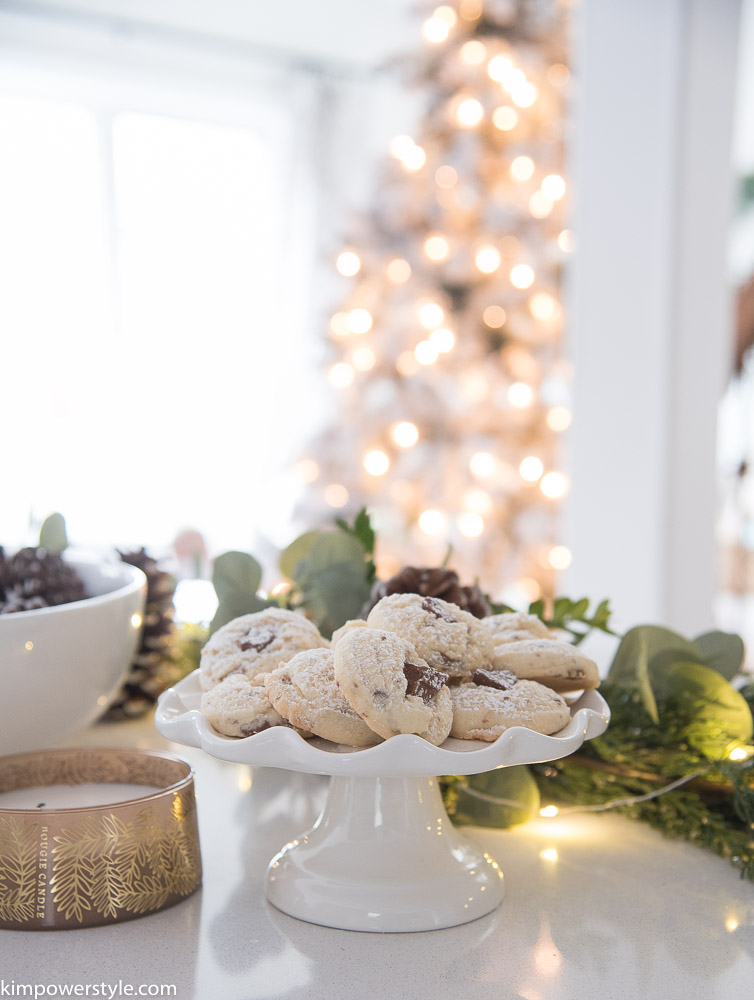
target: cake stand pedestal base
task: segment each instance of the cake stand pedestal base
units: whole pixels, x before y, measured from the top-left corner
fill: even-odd
[[[286,845],[270,862],[266,882],[267,897],[280,911],[309,922],[342,929],[381,932],[413,932],[456,926],[488,914],[500,904],[504,895],[503,876],[496,861],[453,828],[443,804],[436,778],[395,777],[391,778],[333,776],[323,812],[312,830]]]

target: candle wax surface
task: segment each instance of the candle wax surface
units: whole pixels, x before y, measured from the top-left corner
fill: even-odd
[[[85,783],[74,785],[54,785],[20,789],[12,791],[0,793],[0,809],[26,809],[33,810],[78,808],[119,803],[147,796],[164,789],[155,786],[138,784],[112,783]]]

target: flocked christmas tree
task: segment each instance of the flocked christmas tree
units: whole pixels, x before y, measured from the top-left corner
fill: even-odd
[[[323,519],[368,503],[379,531],[378,570],[383,579],[405,564],[437,565],[452,545],[452,564],[467,579],[479,578],[490,592],[517,606],[552,593],[555,573],[571,559],[558,537],[557,502],[569,485],[558,463],[558,436],[569,424],[566,364],[560,359],[562,271],[572,240],[564,225],[564,104],[569,75],[564,59],[564,9],[556,3],[462,1],[436,8],[422,27],[427,49],[418,83],[428,91],[428,107],[415,137],[397,136],[373,209],[335,263],[348,289],[330,324],[329,382],[339,394],[339,419],[316,440],[297,468],[309,486],[304,517]]]

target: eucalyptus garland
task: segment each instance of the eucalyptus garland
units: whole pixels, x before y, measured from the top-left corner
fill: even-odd
[[[504,768],[481,774],[440,778],[446,807],[454,822],[501,828],[521,823],[536,815],[542,803],[559,806],[562,811],[615,811],[647,823],[667,836],[688,840],[729,859],[744,877],[754,880],[754,749],[752,745],[754,684],[742,684],[743,644],[739,636],[712,631],[691,640],[659,626],[641,625],[624,634],[601,691],[613,714],[606,733],[583,744],[576,755],[545,764]],[[261,593],[262,567],[249,553],[228,552],[215,559],[212,579],[220,602],[209,633],[233,618],[274,604],[302,611],[327,635],[361,611],[379,589],[392,582],[377,580],[374,557],[376,538],[367,511],[361,510],[352,524],[340,519],[331,529],[305,532],[284,549],[279,565],[290,586],[274,598]],[[527,609],[577,645],[595,628],[611,634],[609,603],[559,597],[552,604],[536,601]],[[207,630],[191,625],[178,629],[175,662],[182,674],[194,670]],[[420,585],[456,586],[455,574],[443,567],[400,572],[396,587],[415,577]],[[513,610],[480,593],[493,612]],[[477,592],[475,584],[460,590]]]

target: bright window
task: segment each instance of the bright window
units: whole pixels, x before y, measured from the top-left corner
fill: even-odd
[[[5,424],[1,542],[22,544],[34,538],[34,524],[54,509],[66,514],[72,540],[86,544],[167,546],[182,527],[198,527],[214,549],[251,545],[256,535],[285,538],[293,497],[283,472],[302,433],[295,404],[307,379],[306,298],[314,253],[299,162],[292,159],[295,115],[285,101],[270,101],[269,92],[237,88],[195,100],[196,80],[184,94],[168,73],[135,81],[90,69],[84,81],[70,65],[62,75],[20,61],[17,75],[7,65],[0,78],[0,333],[2,344],[2,402]]]

